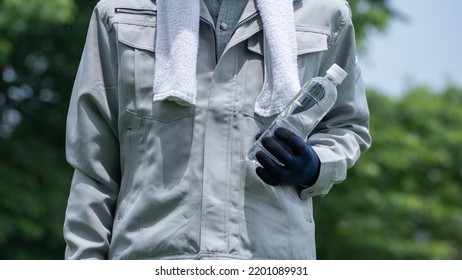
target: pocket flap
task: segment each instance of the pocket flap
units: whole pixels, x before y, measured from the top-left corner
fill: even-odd
[[[310,32],[304,31],[297,31],[297,54],[299,55],[303,54],[308,53],[323,51],[328,49],[328,35],[321,33]]]
[[[122,43],[132,47],[149,51],[155,52],[156,40],[156,27],[152,26],[144,26],[129,24],[125,24],[120,23],[118,26],[118,40]]]
[[[313,32],[309,31],[296,31],[297,49],[297,55],[300,55],[308,53],[323,51],[328,49],[328,37],[326,34]],[[262,32],[260,32],[248,39],[248,49],[253,52],[263,55],[263,37]]]

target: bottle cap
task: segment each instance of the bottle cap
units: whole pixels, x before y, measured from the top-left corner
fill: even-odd
[[[326,72],[326,76],[330,77],[331,78],[333,83],[336,84],[341,84],[346,76],[347,76],[347,72],[346,72],[340,67],[336,64],[334,63]]]

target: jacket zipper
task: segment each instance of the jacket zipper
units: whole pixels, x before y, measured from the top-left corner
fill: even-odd
[[[215,52],[215,60],[217,64],[218,62],[218,53],[217,42],[217,38],[216,33],[214,28],[214,24],[209,21],[203,17],[200,17],[201,22],[202,21],[211,27],[212,31],[213,31]]]
[[[257,11],[255,12],[237,24],[234,28],[231,34],[230,38],[230,40],[238,28],[249,22],[255,18],[259,13],[259,11]]]
[[[157,11],[156,10],[144,9],[123,8],[115,8],[115,13],[122,13],[127,14],[142,15],[155,16],[157,15]]]

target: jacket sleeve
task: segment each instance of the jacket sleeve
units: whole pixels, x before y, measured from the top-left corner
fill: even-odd
[[[118,133],[117,129],[118,105],[116,88],[117,78],[116,74],[117,63],[115,45],[114,41],[102,20],[97,6],[93,12],[82,57],[72,93],[67,120],[66,143],[66,159],[76,169],[72,180],[64,224],[64,237],[66,244],[65,259],[103,259],[107,257],[110,242],[114,211],[119,188],[120,174]]]
[[[333,31],[329,45],[329,49],[324,53],[320,72],[324,73],[335,62],[349,74],[342,84],[338,86],[338,95],[336,103],[332,109],[318,125],[310,136],[308,141],[319,156],[321,162],[320,173],[317,181],[312,186],[301,191],[301,198],[306,198],[314,196],[327,194],[333,185],[346,180],[347,169],[351,168],[358,159],[361,153],[370,147],[371,141],[369,130],[369,112],[360,70],[356,56],[354,28],[352,23],[350,9],[345,9],[349,11],[344,16],[339,18],[338,29]]]

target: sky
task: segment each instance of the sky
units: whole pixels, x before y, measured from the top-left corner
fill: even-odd
[[[462,88],[462,0],[390,0],[391,6],[406,16],[406,20],[393,20],[385,34],[371,34],[366,45],[366,53],[359,56],[364,80],[366,86],[373,87],[390,96],[399,96],[408,89],[416,85],[425,85],[437,91],[443,90],[447,85],[455,85]]]

